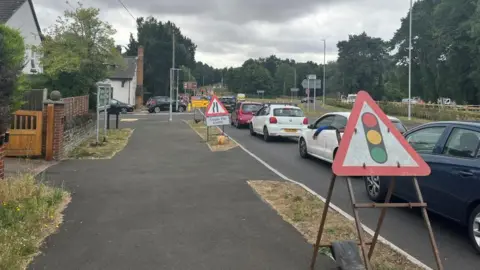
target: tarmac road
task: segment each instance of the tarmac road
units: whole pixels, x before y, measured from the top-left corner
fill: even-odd
[[[330,165],[324,162],[310,159],[306,160],[299,157],[297,142],[288,140],[266,143],[259,137],[251,137],[247,129],[237,129],[229,126],[225,128],[225,132],[253,153],[289,178],[305,184],[322,196],[326,196],[331,174]],[[436,267],[426,228],[418,210],[402,209],[391,209],[387,213],[382,229],[381,235],[416,258],[435,269]],[[470,270],[479,269],[480,261],[480,255],[475,254],[468,241],[465,229],[440,217],[430,214],[430,217],[445,269],[455,269]],[[348,213],[352,213],[348,194],[344,177],[337,181],[333,198],[333,203]],[[359,211],[362,222],[372,229],[375,229],[380,210],[376,209],[366,209]],[[352,182],[358,202],[370,202],[365,191],[364,182],[359,178],[354,178]]]

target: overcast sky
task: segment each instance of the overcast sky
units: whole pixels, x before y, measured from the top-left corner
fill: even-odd
[[[290,58],[300,62],[307,61],[323,62],[323,39],[327,39],[327,61],[337,59],[336,42],[347,39],[349,34],[358,34],[365,30],[370,36],[390,39],[400,24],[400,19],[408,13],[409,0],[121,0],[135,18],[152,16],[163,21],[170,20],[180,27],[183,34],[191,38],[197,46],[196,60],[204,62],[214,67],[239,66],[249,58],[265,57],[274,54],[282,58]],[[114,38],[118,44],[127,45],[130,31],[136,35],[135,21],[118,0],[82,0],[83,5],[100,8],[102,19],[109,22],[118,31]],[[76,7],[78,1],[71,0],[69,5],[63,0],[34,0],[37,14],[42,29],[49,27],[64,10]]]

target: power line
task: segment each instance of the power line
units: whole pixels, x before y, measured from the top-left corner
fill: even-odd
[[[132,14],[126,6],[122,1],[123,0],[118,0],[118,1],[124,8],[135,21],[136,21],[135,15],[134,17]]]

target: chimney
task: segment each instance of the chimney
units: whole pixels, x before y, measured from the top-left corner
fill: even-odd
[[[137,72],[136,77],[137,77],[136,98],[136,107],[139,108],[143,105],[143,94],[144,96],[143,89],[144,69],[144,51],[143,46],[139,46],[138,48],[137,63]]]

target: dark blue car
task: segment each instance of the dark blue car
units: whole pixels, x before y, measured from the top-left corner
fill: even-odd
[[[480,122],[466,122],[453,121],[449,122],[434,122],[422,125],[408,131],[404,136],[410,144],[422,157],[429,165],[431,169],[431,175],[424,177],[419,177],[418,181],[425,201],[428,205],[429,210],[459,223],[467,227],[470,241],[476,250],[480,253],[480,154],[479,150],[480,142]],[[364,177],[367,193],[371,200],[379,202],[384,200],[391,177],[368,176]],[[401,199],[412,202],[418,202],[412,181],[406,177],[397,177],[396,185],[394,194]]]

